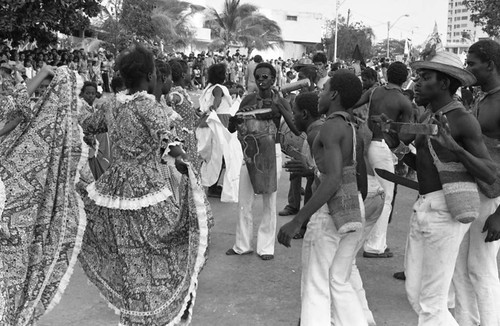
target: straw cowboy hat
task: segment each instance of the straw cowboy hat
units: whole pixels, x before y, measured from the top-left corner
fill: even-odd
[[[461,82],[462,86],[468,86],[472,85],[476,83],[476,79],[473,74],[466,70],[462,61],[458,55],[450,52],[444,51],[440,51],[431,56],[430,55],[423,61],[417,61],[411,64],[411,67],[416,70],[421,69],[426,69],[438,71],[448,75],[455,78]]]

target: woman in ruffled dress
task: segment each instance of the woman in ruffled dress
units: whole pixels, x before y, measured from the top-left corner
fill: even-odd
[[[4,139],[0,147],[0,177],[5,185],[5,191],[0,190],[0,207],[5,201],[4,212],[0,214],[0,326],[31,325],[58,302],[69,280],[80,249],[86,222],[83,204],[74,186],[80,181],[80,170],[85,167],[87,149],[82,140],[83,135],[76,119],[81,115],[83,102],[78,98],[77,73],[65,67],[58,68],[49,86],[34,106],[30,105],[29,97],[44,79],[55,73],[46,65],[27,86],[20,84],[7,95],[0,95],[0,121],[3,114],[14,114],[21,118],[19,123]]]
[[[82,266],[90,280],[95,284],[106,299],[119,311],[121,325],[137,325],[159,326],[189,323],[196,294],[197,279],[206,259],[209,227],[212,218],[204,193],[178,142],[171,134],[167,115],[153,95],[157,79],[153,54],[142,47],[137,46],[121,54],[116,63],[128,89],[128,95],[117,95],[117,105],[105,111],[101,110],[83,123],[84,130],[95,133],[107,131],[113,144],[113,162],[99,179],[87,187],[88,197],[86,204],[88,223],[80,258]],[[189,175],[183,183],[182,199],[179,206],[173,199],[171,191],[159,168],[160,158],[158,153],[161,147],[165,147],[165,155],[176,157],[176,165],[180,172]]]
[[[183,119],[176,124],[177,135],[183,139],[183,145],[196,173],[199,174],[201,166],[201,159],[198,153],[198,146],[195,133],[195,129],[199,119],[189,95],[184,86],[186,72],[181,63],[177,60],[170,60],[169,62],[172,72],[172,80],[174,84],[168,96],[167,102]]]

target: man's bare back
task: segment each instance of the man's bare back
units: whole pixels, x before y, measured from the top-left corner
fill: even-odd
[[[380,140],[384,139],[390,147],[395,147],[399,143],[397,137],[393,137],[389,134],[383,133],[379,125],[374,121],[383,114],[388,118],[396,122],[410,122],[412,115],[412,105],[408,98],[402,94],[401,88],[395,85],[389,84],[389,85],[376,88],[371,95],[371,101],[369,111],[368,125],[373,134],[373,140]]]

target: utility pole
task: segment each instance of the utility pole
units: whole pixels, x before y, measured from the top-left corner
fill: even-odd
[[[349,23],[351,11],[352,10],[348,9],[347,22],[346,26],[349,27]]]
[[[335,27],[334,46],[334,55],[333,62],[336,62],[337,60],[337,50],[338,24],[338,17],[339,1],[341,0],[336,0],[335,13]]]

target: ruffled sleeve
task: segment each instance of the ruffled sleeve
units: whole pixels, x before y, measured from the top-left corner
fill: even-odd
[[[170,120],[162,106],[154,100],[152,101],[141,101],[142,104],[138,111],[147,128],[148,128],[152,137],[159,142],[167,144],[167,148],[171,146],[179,145],[181,144],[180,140],[171,132],[170,124]]]

